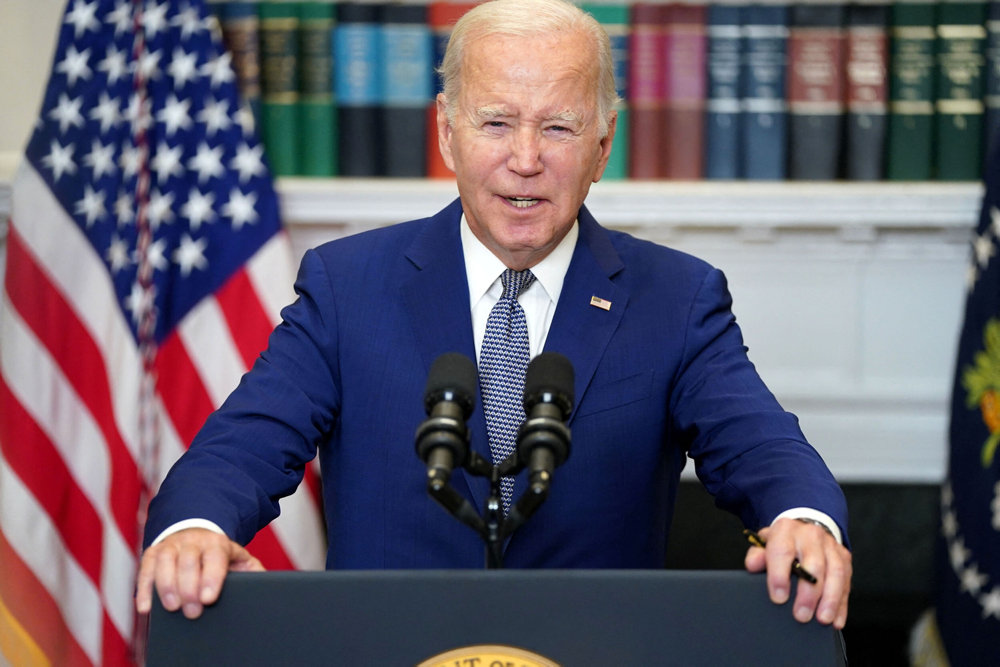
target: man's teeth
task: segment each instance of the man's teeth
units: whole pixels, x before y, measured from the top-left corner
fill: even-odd
[[[526,208],[532,206],[539,201],[536,199],[530,198],[512,197],[507,198],[510,203],[516,207],[521,208]]]

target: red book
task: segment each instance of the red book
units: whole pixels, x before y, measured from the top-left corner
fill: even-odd
[[[452,28],[461,16],[478,3],[472,2],[451,2],[447,0],[435,0],[428,5],[428,22],[431,29],[434,52],[434,66],[436,70],[441,64]],[[439,150],[436,115],[436,103],[433,99],[427,110],[427,172],[429,178],[454,178],[454,174],[445,164]],[[442,91],[443,84],[435,74],[436,86],[435,95]]]
[[[707,81],[706,48],[706,4],[668,4],[663,40],[665,56],[663,94],[664,104],[661,161],[661,175],[668,179],[699,179],[703,177],[704,152],[704,121]]]
[[[647,2],[637,2],[631,9],[632,34],[630,46],[629,71],[629,98],[630,118],[629,147],[629,177],[633,179],[655,179],[664,177],[660,155],[666,148],[663,136],[665,65],[664,30],[667,9],[666,5]]]

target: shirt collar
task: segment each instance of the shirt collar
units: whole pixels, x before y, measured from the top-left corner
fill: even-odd
[[[473,308],[497,280],[501,273],[507,268],[473,233],[463,213],[461,221],[461,237],[471,304]],[[579,223],[575,220],[573,225],[561,242],[541,262],[530,268],[533,274],[552,302],[557,303],[575,248],[579,232]]]

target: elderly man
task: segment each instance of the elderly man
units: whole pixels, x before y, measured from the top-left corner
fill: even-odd
[[[767,538],[767,548],[749,548],[746,569],[766,572],[770,596],[780,604],[791,596],[793,558],[816,576],[816,583],[798,581],[793,615],[844,627],[851,574],[843,494],[820,458],[802,436],[795,418],[782,410],[748,361],[722,274],[698,259],[600,227],[583,204],[591,183],[600,179],[613,145],[616,100],[607,35],[593,19],[563,0],[494,0],[472,10],[455,27],[442,68],[446,85],[437,102],[439,147],[458,180],[459,200],[432,217],[335,241],[305,254],[296,285],[298,296],[254,367],[169,474],[150,508],[145,551],[138,580],[137,608],[149,611],[154,583],[166,608],[194,617],[218,596],[227,570],[259,569],[260,565],[242,546],[278,512],[278,501],[300,482],[305,465],[318,453],[323,473],[330,568],[445,568],[482,566],[480,538],[445,514],[426,494],[424,466],[413,454],[413,431],[424,417],[421,398],[428,369],[440,354],[456,351],[479,360],[482,396],[469,420],[473,449],[496,462],[512,436],[497,415],[504,398],[518,404],[520,391],[496,388],[496,347],[519,346],[522,361],[547,350],[562,353],[574,366],[576,404],[568,420],[573,434],[573,454],[559,471],[546,504],[507,542],[503,557],[510,568],[662,568],[679,475],[688,456],[715,500]],[[470,502],[479,507],[489,492],[487,481],[456,469],[451,483]],[[505,494],[516,497],[525,487],[524,473],[505,483]],[[492,319],[500,311],[514,320],[500,336]]]

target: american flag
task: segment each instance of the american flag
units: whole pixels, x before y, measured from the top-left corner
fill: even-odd
[[[145,502],[212,409],[219,405],[257,356],[291,295],[292,271],[288,238],[280,225],[277,201],[249,110],[240,104],[229,55],[221,49],[216,25],[201,0],[70,0],[62,21],[52,70],[39,117],[14,184],[0,327],[0,649],[11,664],[127,664],[135,659],[134,582]],[[316,496],[305,489],[282,502],[282,517],[256,538],[250,548],[269,568],[321,568],[325,549]]]

